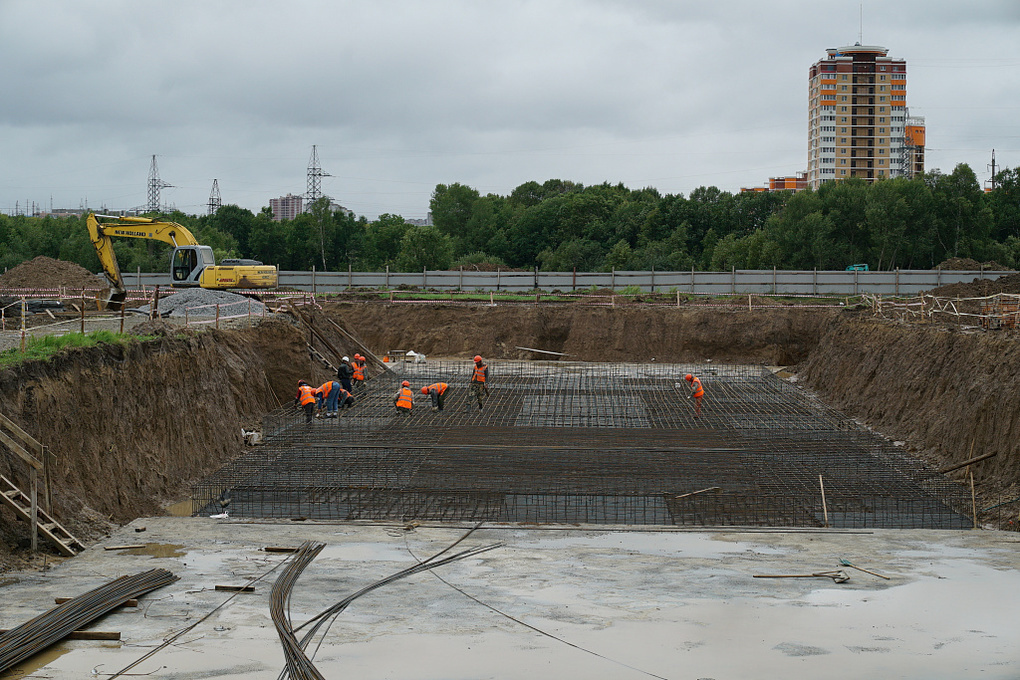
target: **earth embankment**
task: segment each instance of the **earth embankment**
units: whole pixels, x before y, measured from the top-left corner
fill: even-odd
[[[66,350],[49,360],[28,362],[0,371],[0,411],[49,448],[56,462],[50,475],[55,516],[88,535],[88,520],[107,519],[120,523],[145,514],[160,514],[162,503],[179,497],[186,485],[233,457],[242,447],[241,427],[257,424],[260,416],[290,396],[299,372],[309,366],[301,335],[290,323],[269,322],[254,329],[175,335],[129,345],[104,345]],[[0,472],[24,484],[26,466],[10,455],[0,456]],[[14,516],[5,508],[2,523],[8,529]]]
[[[569,354],[565,359],[578,361],[683,362],[711,360],[724,362],[786,365],[804,361],[837,311],[829,309],[772,308],[749,311],[729,308],[536,306],[456,306],[436,304],[367,304],[347,303],[328,305],[324,312],[355,331],[365,344],[380,351],[403,349],[438,356],[472,356],[478,353],[493,359],[531,359],[551,357],[516,348],[522,347]]]
[[[1013,337],[975,331],[963,332],[951,327],[897,324],[881,320],[843,315],[819,338],[819,344],[800,368],[803,380],[835,407],[865,422],[887,435],[905,441],[939,466],[947,466],[993,451],[998,455],[973,465],[975,480],[992,488],[1009,489],[1020,477],[1020,348]]]

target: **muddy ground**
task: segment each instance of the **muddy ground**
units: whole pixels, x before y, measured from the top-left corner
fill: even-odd
[[[376,353],[401,349],[448,357],[481,355],[491,359],[542,358],[518,347],[564,352],[570,360],[595,361],[672,362],[705,361],[799,366],[802,381],[845,412],[910,443],[918,455],[941,464],[996,450],[997,457],[973,467],[979,494],[1013,492],[1020,469],[1018,394],[1020,367],[1015,338],[934,327],[913,327],[875,320],[846,310],[782,308],[747,311],[650,307],[479,306],[380,303],[330,304],[318,312],[350,328]],[[31,362],[0,371],[0,410],[49,447],[57,459],[52,491],[56,514],[85,539],[96,538],[115,524],[159,512],[166,503],[185,497],[189,485],[243,451],[241,428],[257,425],[260,415],[291,399],[296,379],[324,380],[328,375],[305,351],[306,334],[289,321],[270,320],[252,329],[210,331],[167,336],[125,348],[107,347],[72,350],[48,362]],[[28,533],[8,509],[0,510],[0,568]],[[0,455],[0,472],[25,484],[25,467],[5,452]],[[332,341],[343,352],[352,354],[357,348],[334,334]]]

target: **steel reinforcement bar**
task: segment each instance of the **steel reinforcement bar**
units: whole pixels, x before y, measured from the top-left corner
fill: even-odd
[[[196,513],[217,512],[226,497],[235,516],[367,519],[710,525],[809,526],[829,526],[962,528],[969,525],[965,489],[933,471],[765,368],[752,366],[498,362],[491,365],[488,394],[480,410],[469,386],[470,362],[399,363],[391,373],[374,379],[356,397],[356,406],[334,419],[318,419],[308,425],[296,409],[284,408],[267,415],[264,425],[265,444],[197,485],[193,491]],[[411,413],[397,413],[392,396],[402,379],[409,380],[417,397]],[[434,410],[419,388],[439,381],[451,385],[442,411]],[[690,372],[700,376],[707,394],[698,415],[682,376]]]

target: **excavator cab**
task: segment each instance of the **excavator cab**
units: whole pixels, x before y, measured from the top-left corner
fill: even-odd
[[[171,272],[172,286],[177,287],[199,286],[201,275],[204,269],[215,265],[214,253],[211,247],[201,245],[177,246],[171,255]]]

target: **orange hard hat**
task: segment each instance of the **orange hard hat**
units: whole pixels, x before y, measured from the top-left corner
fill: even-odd
[[[694,376],[691,374],[686,374],[684,378],[686,381],[691,382],[693,381]]]
[[[421,393],[423,394],[427,394],[428,392],[428,388],[427,386],[423,386],[421,389]]]
[[[304,379],[300,379],[297,384],[299,385],[297,386],[307,385],[307,383]]]
[[[475,355],[473,359],[476,362],[480,362],[482,361],[482,357],[479,355]]]
[[[406,380],[401,383],[403,387],[409,387],[410,385],[409,381],[406,381]]]
[[[357,359],[358,359],[362,358],[360,354],[359,353],[355,353],[354,357]]]

